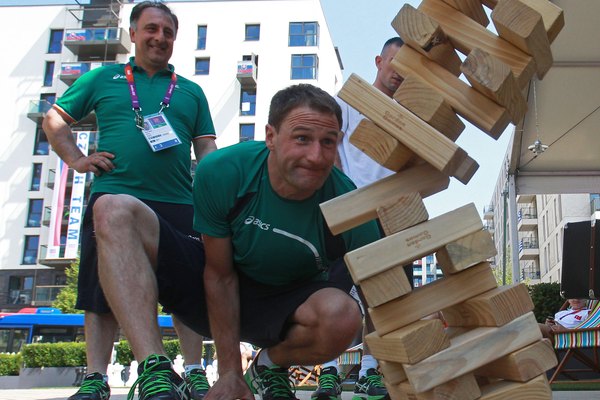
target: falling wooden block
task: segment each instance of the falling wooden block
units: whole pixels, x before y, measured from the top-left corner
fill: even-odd
[[[403,266],[396,266],[361,281],[360,286],[366,301],[369,306],[375,307],[402,296],[411,292],[412,288],[411,284],[407,276]]]
[[[400,197],[396,202],[380,207],[376,210],[380,224],[386,236],[388,236],[418,224],[427,220],[429,216],[423,201],[419,193],[415,192]]]
[[[480,400],[503,400],[507,399],[514,400],[550,400],[553,398],[551,389],[545,374],[543,374],[525,383],[521,383],[506,381],[499,381],[486,386],[481,387],[482,397],[481,395]]]
[[[463,81],[455,77],[445,69],[416,52],[408,46],[401,46],[391,63],[393,68],[403,77],[413,75],[425,82],[439,92],[453,109],[471,123],[495,139],[501,135],[511,121],[506,109],[473,88]]]
[[[484,27],[487,27],[489,23],[489,20],[482,6],[481,0],[445,0],[443,1],[473,20]]]
[[[477,328],[451,340],[451,346],[435,354],[416,364],[405,364],[404,369],[410,383],[417,393],[423,392],[480,367],[541,339],[541,333],[534,315],[530,312],[501,327],[487,327]]]
[[[321,204],[320,207],[326,221],[332,233],[336,235],[364,223],[377,218],[377,209],[410,193],[418,192],[423,198],[448,188],[449,178],[429,164],[423,164],[402,171],[366,186],[337,197]]]
[[[498,58],[510,67],[521,89],[525,88],[535,73],[535,63],[532,57],[511,43],[497,36],[457,10],[441,1],[437,0],[423,0],[419,6],[420,10],[428,15],[441,25],[443,30],[448,36],[456,49],[466,56],[474,49],[478,48]]]
[[[444,277],[421,287],[416,288],[411,292],[401,298],[396,299],[374,308],[369,308],[369,313],[372,318],[375,328],[379,335],[383,335],[415,322],[431,314],[450,306],[461,303],[472,297],[497,287],[496,280],[488,263],[482,263],[459,273]]]
[[[448,400],[470,400],[479,399],[481,395],[481,391],[473,374],[469,373],[446,382],[428,391],[420,393],[416,393],[409,382],[403,382],[397,385],[397,390],[394,388],[392,389],[393,393],[402,393],[407,397],[395,397],[400,399],[405,398],[417,400],[437,400],[441,399]]]
[[[551,67],[553,62],[553,58],[547,34],[544,25],[541,14],[527,5],[521,0],[501,0],[492,12],[492,18],[497,31],[500,36],[528,54],[532,55],[535,60],[537,75],[541,80]]]
[[[472,161],[465,151],[432,127],[377,89],[353,73],[338,93],[339,97],[409,148],[421,158],[449,176],[455,176],[454,173],[463,163]],[[410,48],[407,46],[402,46],[399,51]]]
[[[416,9],[409,4],[405,4],[394,19],[391,25],[401,37],[405,43],[425,56],[445,68],[457,77],[460,75],[460,67],[461,61],[458,55],[441,28],[437,23],[425,14]]]
[[[564,26],[564,13],[562,9],[548,0],[521,0],[522,2],[536,11],[542,16],[542,18],[549,42],[553,43],[557,36]],[[482,3],[491,9],[495,8],[499,0],[482,0]]]
[[[512,381],[523,382],[529,381],[537,376],[544,374],[546,371],[556,366],[558,362],[554,349],[549,339],[544,339],[516,351],[475,370],[474,374],[494,378],[499,378]]]
[[[366,342],[373,356],[379,360],[394,362],[414,364],[450,346],[450,341],[445,334],[443,323],[437,319],[426,320],[418,321],[412,324],[381,336],[376,332],[372,332],[365,336]]]
[[[474,205],[472,203],[412,227],[347,253],[345,259],[354,282],[360,282],[395,266],[408,264],[419,258],[432,253],[447,243],[482,229],[482,222]]]
[[[379,366],[384,378],[386,385],[388,384],[395,385],[406,380],[407,380],[406,374],[404,373],[404,369],[401,363],[390,362],[383,360],[378,360]]]
[[[466,327],[479,326],[501,326],[533,310],[534,306],[529,294],[526,286],[522,283],[499,287],[471,298],[462,303],[446,308],[442,310],[443,318],[449,326],[462,326]]]
[[[379,164],[393,171],[398,171],[408,163],[415,155],[412,151],[389,134],[384,130],[380,128],[371,121],[367,119],[363,119],[358,125],[350,137],[350,142]]]
[[[404,79],[402,83],[396,91],[394,95],[395,100],[433,127],[439,131],[451,140],[456,141],[465,128],[464,124],[441,94],[429,85],[417,77],[412,75],[407,75]]]
[[[490,234],[487,231],[481,230],[449,243],[437,251],[436,256],[437,262],[445,275],[454,274],[480,262],[487,260],[497,254],[496,248]]]
[[[523,119],[527,110],[527,104],[509,67],[501,61],[480,49],[474,49],[467,57],[460,68],[473,87],[505,108],[510,117],[512,122],[516,125]]]

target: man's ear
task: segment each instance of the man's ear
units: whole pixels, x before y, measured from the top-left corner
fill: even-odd
[[[265,137],[265,141],[268,148],[272,151],[274,148],[274,143],[275,137],[277,133],[272,125],[268,124],[267,124],[265,128],[266,132]]]
[[[383,59],[381,55],[377,55],[375,58],[375,64],[378,70],[381,68],[379,66]]]
[[[129,29],[130,41],[133,43],[135,43],[135,32],[133,28],[131,26]]]

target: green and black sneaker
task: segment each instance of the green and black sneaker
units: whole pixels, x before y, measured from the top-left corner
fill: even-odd
[[[190,393],[190,400],[203,400],[210,388],[210,386],[206,376],[206,372],[202,369],[196,368],[184,374],[184,379],[188,389]]]
[[[376,369],[371,368],[367,370],[367,374],[359,379],[356,383],[352,400],[388,400],[389,396],[386,388],[382,381],[382,377]]]
[[[321,369],[318,380],[318,386],[316,391],[311,396],[311,400],[341,400],[341,395],[342,391],[341,380],[335,367],[331,366],[326,368]]]
[[[189,400],[190,394],[187,388],[185,381],[173,370],[171,362],[166,356],[154,354],[147,357],[138,367],[138,378],[131,387],[127,399],[133,400],[136,387],[138,387],[138,400]]]
[[[110,397],[110,387],[105,381],[102,374],[96,372],[87,374],[83,380],[79,389],[76,393],[69,397],[68,400],[108,400]]]
[[[257,366],[257,363],[252,363],[244,376],[246,381],[254,394],[258,394],[262,400],[298,400],[295,395],[295,388],[289,377],[288,369],[280,367],[275,367]]]

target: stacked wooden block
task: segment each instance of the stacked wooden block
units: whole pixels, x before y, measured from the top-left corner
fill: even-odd
[[[540,80],[552,65],[550,45],[564,25],[562,10],[547,0],[423,0],[418,9],[405,5],[391,23],[406,43],[395,56],[392,66],[405,79],[392,100],[356,75],[351,75],[338,96],[366,116],[352,136],[350,141],[381,164],[398,172],[394,175],[322,204],[321,208],[332,233],[337,234],[377,217],[386,233],[385,238],[347,254],[345,258],[353,278],[363,291],[376,331],[366,337],[367,344],[380,362],[391,399],[552,399],[545,372],[556,365],[556,357],[550,343],[544,341],[532,312],[533,305],[524,284],[498,287],[487,260],[496,253],[490,234],[485,232],[477,210],[470,204],[430,220],[422,198],[446,189],[451,176],[467,184],[479,165],[454,142],[465,128],[457,114],[495,139],[512,123],[520,123],[528,107],[524,95],[535,73]],[[445,275],[442,279],[412,290],[402,266],[434,252]],[[489,21],[483,6],[492,9],[491,16],[498,35],[487,29]],[[458,56],[456,50],[466,55],[463,62]],[[470,84],[458,78],[462,72]]]

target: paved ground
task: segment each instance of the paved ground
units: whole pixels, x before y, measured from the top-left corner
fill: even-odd
[[[0,400],[64,400],[74,393],[74,388],[41,388],[37,389],[0,390]],[[553,392],[553,400],[600,400],[600,392],[596,391],[574,391],[570,392],[564,391]],[[113,388],[112,393],[111,400],[126,400],[128,391],[128,388]],[[301,400],[309,400],[311,391],[297,391],[297,397]],[[344,392],[342,396],[343,400],[351,400],[352,396],[352,392]]]

